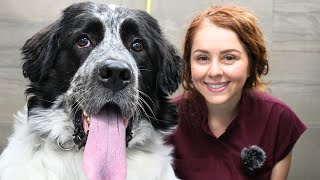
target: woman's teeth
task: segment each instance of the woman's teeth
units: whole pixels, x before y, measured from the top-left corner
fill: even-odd
[[[208,84],[209,87],[215,89],[217,89],[227,86],[228,83],[223,83],[221,84]]]

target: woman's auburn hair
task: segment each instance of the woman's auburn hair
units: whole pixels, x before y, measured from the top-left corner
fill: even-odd
[[[217,6],[212,6],[205,10],[201,12],[194,18],[186,32],[185,40],[183,48],[182,78],[182,84],[185,90],[193,91],[194,89],[191,78],[191,66],[190,62],[191,50],[194,37],[197,32],[201,27],[204,21],[210,22],[217,26],[224,28],[229,29],[236,33],[238,37],[245,49],[248,55],[249,63],[250,75],[246,81],[244,88],[253,88],[258,89],[264,91],[267,87],[267,83],[261,79],[261,75],[267,75],[269,68],[267,56],[267,51],[263,35],[259,27],[255,16],[246,9],[242,7],[234,5],[219,5]]]

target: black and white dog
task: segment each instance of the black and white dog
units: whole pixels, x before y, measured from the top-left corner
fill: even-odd
[[[91,3],[78,3],[65,9],[61,18],[29,39],[22,48],[23,60],[23,75],[31,81],[26,91],[27,97],[27,107],[25,112],[19,112],[16,117],[14,132],[10,138],[9,143],[0,158],[0,180],[35,179],[61,180],[102,179],[157,179],[161,180],[176,179],[173,171],[171,154],[172,148],[164,143],[164,138],[172,132],[177,123],[177,116],[174,105],[168,101],[167,96],[171,94],[177,89],[180,82],[181,72],[180,68],[181,64],[180,58],[174,48],[163,36],[156,20],[143,11],[108,5]]]

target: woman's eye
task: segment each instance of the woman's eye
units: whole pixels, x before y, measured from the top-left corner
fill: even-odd
[[[131,49],[136,52],[140,52],[144,50],[144,48],[143,44],[141,40],[137,40],[133,42],[131,46]]]
[[[209,58],[206,56],[198,56],[197,59],[199,61],[207,61]]]
[[[222,59],[228,63],[230,63],[234,61],[235,59],[236,61],[236,57],[232,55],[227,55],[223,57],[224,58]]]
[[[80,37],[77,42],[77,46],[80,48],[84,48],[92,46],[91,45],[91,43],[88,37]]]

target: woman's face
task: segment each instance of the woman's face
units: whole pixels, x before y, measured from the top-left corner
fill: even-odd
[[[190,59],[191,67],[191,76],[194,87],[204,96],[208,104],[217,105],[223,104],[227,105],[230,103],[237,103],[240,99],[245,82],[249,75],[249,67],[248,56],[243,46],[235,33],[231,30],[219,27],[209,22],[204,22],[194,37],[192,46]]]

